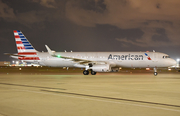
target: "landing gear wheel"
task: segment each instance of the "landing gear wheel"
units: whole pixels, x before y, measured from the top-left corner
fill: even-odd
[[[156,72],[154,72],[154,75],[157,76],[159,74]]]
[[[89,73],[89,71],[88,70],[84,70],[83,73],[84,75],[88,75]]]
[[[154,67],[154,75],[157,76],[158,75],[157,71],[157,67]]]
[[[91,71],[92,76],[93,75],[96,75],[96,72],[95,71]]]

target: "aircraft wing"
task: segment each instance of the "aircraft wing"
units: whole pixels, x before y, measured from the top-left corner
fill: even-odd
[[[51,55],[54,57],[67,59],[71,59],[72,61],[77,62],[80,64],[86,64],[87,63],[94,62],[94,61],[82,59],[69,57],[61,56],[55,55]]]
[[[64,56],[57,55],[53,52],[51,50],[46,44],[45,47],[46,47],[49,54],[54,57],[66,59],[71,59],[71,60],[80,64],[84,64],[93,63],[98,63],[96,61],[88,60],[77,58],[68,57]]]

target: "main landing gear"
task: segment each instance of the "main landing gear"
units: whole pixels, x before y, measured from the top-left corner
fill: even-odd
[[[90,69],[92,75],[96,75],[96,72],[89,68],[93,66],[92,62],[91,64],[90,62],[87,67],[86,65],[85,71],[84,69],[83,73],[84,75],[88,75],[89,73],[88,69]]]
[[[96,75],[96,72],[92,70],[91,69],[91,74],[94,75]]]
[[[84,70],[83,73],[84,75],[88,75],[89,73],[89,71],[88,70]],[[92,70],[91,69],[91,73],[92,75],[96,75],[96,72]]]
[[[154,68],[154,75],[157,76],[158,75],[157,70],[157,68]]]
[[[84,70],[83,73],[84,75],[88,75],[89,73],[89,71],[88,70]]]

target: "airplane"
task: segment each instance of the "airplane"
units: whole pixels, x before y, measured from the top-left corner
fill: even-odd
[[[84,68],[83,74],[87,76],[90,72],[92,75],[96,75],[97,72],[105,72],[118,71],[120,67],[133,68],[153,68],[154,70],[154,75],[156,76],[158,75],[157,70],[157,68],[174,66],[177,62],[175,60],[169,57],[169,55],[163,53],[152,51],[154,52],[58,52],[52,51],[46,44],[45,46],[48,52],[40,52],[36,50],[20,30],[14,30],[14,35],[16,43],[18,53],[12,54],[6,53],[4,54],[9,55],[13,58],[18,59],[22,61],[28,62],[41,65],[41,66],[60,67],[69,67]]]

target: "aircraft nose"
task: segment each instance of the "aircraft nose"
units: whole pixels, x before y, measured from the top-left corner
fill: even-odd
[[[170,63],[172,66],[176,66],[177,62],[173,59],[171,59]]]

